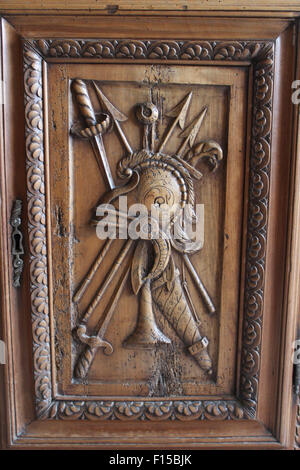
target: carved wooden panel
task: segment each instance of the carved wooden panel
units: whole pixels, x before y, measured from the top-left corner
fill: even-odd
[[[294,400],[284,385],[290,382],[290,366],[282,358],[296,322],[288,307],[289,264],[286,257],[292,243],[290,224],[295,154],[290,137],[294,120],[287,92],[295,68],[291,51],[294,20],[274,20],[264,37],[261,21],[253,33],[226,35],[219,30],[203,39],[191,39],[186,26],[180,34],[176,32],[176,19],[172,18],[164,40],[146,33],[90,38],[87,30],[81,37],[67,31],[52,25],[54,34],[42,34],[33,20],[19,45],[23,63],[24,104],[26,184],[18,197],[27,213],[27,233],[20,231],[24,247],[19,296],[16,290],[17,305],[25,304],[24,323],[33,336],[22,343],[27,358],[32,356],[32,367],[23,381],[27,395],[12,427],[15,441],[25,446],[41,442],[55,446],[60,438],[67,446],[80,444],[129,446],[134,442],[143,447],[159,444],[212,447],[224,444],[280,448],[288,442],[284,431],[291,422],[278,408]],[[293,411],[297,429],[291,446],[298,446],[298,413]],[[12,17],[20,32],[27,21]],[[105,27],[115,22],[109,17],[99,20]],[[13,37],[10,27],[4,26],[5,39]],[[150,19],[140,19],[147,31]],[[279,131],[286,115],[286,132]],[[19,351],[12,339],[11,351]],[[14,376],[13,358],[9,367]]]
[[[255,58],[254,116],[250,159],[247,256],[243,316],[238,314],[240,265],[239,261],[242,239],[242,199],[235,196],[243,193],[243,176],[246,169],[244,140],[246,130],[245,95],[239,91],[246,88],[247,70],[233,68],[225,74],[221,68],[194,68],[170,66],[84,66],[84,76],[77,65],[50,66],[48,71],[49,121],[50,207],[52,218],[52,257],[53,314],[56,364],[60,364],[54,374],[59,394],[79,395],[80,402],[52,402],[50,388],[50,345],[47,332],[48,318],[44,309],[49,296],[35,284],[43,269],[46,280],[44,222],[44,202],[40,182],[43,172],[40,155],[42,148],[42,130],[40,57],[29,45],[25,45],[25,76],[29,166],[36,157],[39,165],[29,167],[28,175],[30,186],[34,174],[34,189],[39,191],[38,199],[30,190],[30,215],[34,217],[33,244],[39,239],[37,257],[33,256],[33,283],[36,289],[35,298],[42,316],[34,317],[37,401],[39,415],[62,416],[73,407],[78,416],[97,413],[98,402],[81,402],[88,386],[90,395],[129,396],[138,403],[136,417],[144,417],[151,397],[168,398],[165,418],[173,417],[180,403],[169,398],[208,395],[234,394],[236,369],[235,358],[239,334],[242,342],[239,387],[239,400],[196,401],[194,417],[232,416],[243,417],[255,414],[258,376],[268,191],[269,140],[272,87],[272,45],[263,43],[176,43],[126,42],[38,41],[32,45],[47,55],[61,54],[73,57],[104,53],[111,57],[150,57],[159,50],[165,57],[193,59],[192,51],[197,51],[197,57],[218,60],[230,56],[239,60]],[[165,184],[166,194],[173,187],[172,200],[182,204],[202,203],[206,209],[205,242],[197,246],[190,241],[164,241],[161,235],[155,243],[138,242],[133,256],[133,241],[125,242],[122,248],[117,242],[106,241],[102,247],[89,224],[93,208],[99,199],[110,202],[123,194],[135,192],[134,201],[156,200]],[[120,279],[122,294],[112,281],[119,268],[125,270],[130,258],[131,289]],[[92,141],[97,159],[105,159],[109,169],[106,185],[92,157]],[[207,160],[213,172],[204,176],[196,168],[197,160]],[[105,328],[112,339],[108,342],[101,332],[101,315],[114,318]],[[107,402],[108,417],[121,407],[127,415],[121,401]],[[210,115],[211,126],[203,124],[202,139],[197,142],[197,135],[206,113]],[[109,304],[116,296],[121,298],[118,313],[110,312]],[[152,270],[147,268],[150,247],[155,250]],[[89,297],[81,299],[90,283],[95,285]],[[197,266],[205,274],[206,290],[197,272]],[[108,250],[111,264],[100,266]],[[125,179],[125,183],[115,188],[116,177]],[[177,325],[182,311],[186,314],[181,325]],[[144,110],[154,119],[153,123],[143,115]],[[236,327],[243,318],[243,333]],[[146,313],[142,305],[153,302]],[[240,138],[232,133],[238,127]],[[135,296],[142,286],[140,300]],[[175,132],[177,123],[183,132]],[[193,254],[194,268],[188,253]]]

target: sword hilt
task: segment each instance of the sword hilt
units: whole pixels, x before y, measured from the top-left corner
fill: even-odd
[[[111,127],[111,119],[109,115],[105,113],[100,113],[96,115],[92,106],[87,87],[84,81],[80,79],[74,79],[72,83],[72,89],[79,107],[80,112],[84,119],[87,127],[83,129],[81,123],[75,122],[71,128],[71,133],[77,136],[85,138],[91,139],[97,136],[101,136],[105,133],[109,131]]]
[[[72,89],[75,95],[76,100],[79,106],[79,109],[86,122],[87,126],[92,126],[96,125],[97,121],[88,92],[87,87],[84,81],[80,79],[74,79],[72,83]]]
[[[77,328],[76,332],[78,337],[82,343],[86,345],[84,349],[80,354],[76,363],[74,371],[75,376],[82,379],[85,378],[93,361],[98,348],[104,348],[104,353],[108,355],[113,354],[113,348],[111,344],[107,341],[103,339],[99,336],[88,336],[86,333],[86,325],[80,324]]]
[[[96,347],[91,347],[87,345],[83,351],[80,355],[77,361],[74,372],[75,377],[79,379],[83,379],[85,378],[94,359],[97,349]]]
[[[76,378],[80,379],[84,379],[87,375],[93,361],[98,350],[98,347],[86,344],[84,349],[79,356],[74,369],[74,374]],[[113,350],[112,346],[107,342],[103,341],[104,345],[103,345],[105,354],[111,354]],[[105,343],[109,345],[109,347],[106,347]]]

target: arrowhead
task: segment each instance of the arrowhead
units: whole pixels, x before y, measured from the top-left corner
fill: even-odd
[[[184,100],[183,100],[170,111],[166,114],[166,116],[171,117],[178,117],[178,123],[181,129],[185,128],[184,127],[186,117],[187,113],[189,107],[193,92],[191,91]]]
[[[199,116],[194,119],[190,125],[179,135],[182,137],[189,137],[189,145],[192,147],[196,138],[207,111],[207,107],[205,107],[201,112]]]
[[[103,106],[111,115],[115,121],[125,121],[129,118],[128,117],[122,113],[116,108],[113,106],[100,89],[95,83],[93,80],[93,84],[95,88],[98,98],[100,102]]]

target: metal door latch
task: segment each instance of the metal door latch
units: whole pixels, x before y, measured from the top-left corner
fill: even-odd
[[[294,343],[293,364],[294,362],[293,375],[293,386],[295,394],[299,395],[300,389],[300,339],[297,339]]]
[[[24,263],[21,257],[24,253],[23,242],[23,236],[19,228],[21,224],[22,201],[18,199],[15,200],[11,214],[10,223],[13,228],[13,230],[11,235],[12,239],[12,245],[13,267],[13,286],[16,287],[20,286],[20,280],[23,269],[23,265]]]

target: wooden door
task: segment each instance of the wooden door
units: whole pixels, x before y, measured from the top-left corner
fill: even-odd
[[[142,16],[87,16],[84,23],[76,23],[73,16],[12,16],[2,20],[4,96],[3,133],[3,217],[11,223],[3,228],[3,313],[7,353],[6,380],[7,445],[23,447],[69,447],[270,448],[293,448],[295,440],[296,398],[293,388],[293,342],[296,338],[297,309],[296,284],[299,265],[296,259],[298,198],[296,156],[297,105],[291,100],[291,88],[298,67],[294,47],[298,22],[293,18],[243,18],[239,24],[232,18]]]

